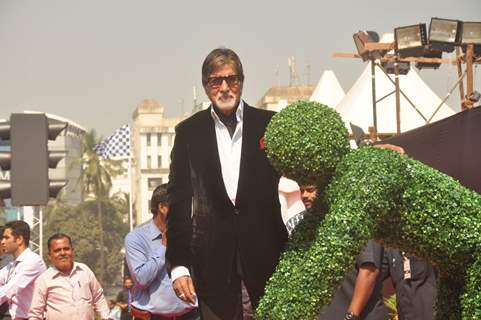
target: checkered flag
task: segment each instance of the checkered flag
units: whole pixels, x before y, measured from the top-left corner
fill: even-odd
[[[96,146],[95,149],[96,152],[105,159],[113,157],[117,157],[130,156],[130,128],[128,124],[115,130],[115,132],[101,143]]]

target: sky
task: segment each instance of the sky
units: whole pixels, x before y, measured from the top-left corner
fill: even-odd
[[[139,0],[84,0],[80,1],[54,0],[0,0],[0,119],[8,119],[11,113],[33,110],[55,114],[71,120],[88,129],[94,128],[101,136],[107,136],[120,126],[132,122],[132,113],[142,100],[148,98],[157,100],[165,109],[166,116],[177,116],[192,109],[193,86],[197,86],[198,100],[206,100],[201,83],[201,65],[206,55],[214,48],[221,46],[232,48],[238,53],[243,63],[245,76],[243,98],[251,105],[255,104],[269,88],[279,82],[287,86],[289,80],[288,57],[294,56],[301,82],[307,83],[306,66],[311,65],[310,83],[316,84],[323,70],[329,69],[334,71],[346,93],[365,67],[361,60],[333,58],[335,52],[356,52],[351,35],[359,30],[373,30],[381,34],[392,31],[395,27],[429,22],[431,17],[458,19],[466,21],[481,21],[481,0],[476,0],[332,1],[245,0],[236,2],[212,0],[195,1]],[[439,96],[444,96],[457,78],[456,66],[444,65],[438,70],[421,70],[420,75]],[[475,69],[475,89],[481,90],[481,66]],[[457,89],[448,101],[451,106],[460,104]],[[279,80],[275,74],[279,69]]]

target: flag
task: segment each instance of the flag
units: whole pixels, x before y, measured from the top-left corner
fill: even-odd
[[[105,159],[113,157],[126,157],[130,156],[130,128],[128,124],[127,124],[115,130],[115,132],[110,136],[102,141],[100,144],[96,145],[95,150],[97,153]]]

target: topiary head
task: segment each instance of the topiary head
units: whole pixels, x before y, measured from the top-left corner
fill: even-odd
[[[302,184],[315,184],[320,188],[324,188],[329,182],[334,173],[336,166],[340,161],[350,150],[348,132],[339,114],[331,108],[316,102],[299,101],[288,106],[273,117],[266,130],[265,141],[268,158],[276,169],[281,174]]]

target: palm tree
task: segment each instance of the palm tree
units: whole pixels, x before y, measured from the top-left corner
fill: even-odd
[[[102,140],[96,136],[95,130],[91,130],[85,134],[82,143],[83,155],[81,160],[82,162],[82,182],[84,192],[87,198],[90,198],[96,202],[99,228],[100,230],[100,268],[99,279],[102,283],[105,278],[105,254],[103,228],[102,202],[108,200],[110,190],[112,186],[112,178],[122,173],[121,161],[102,159],[97,153],[95,148]]]

